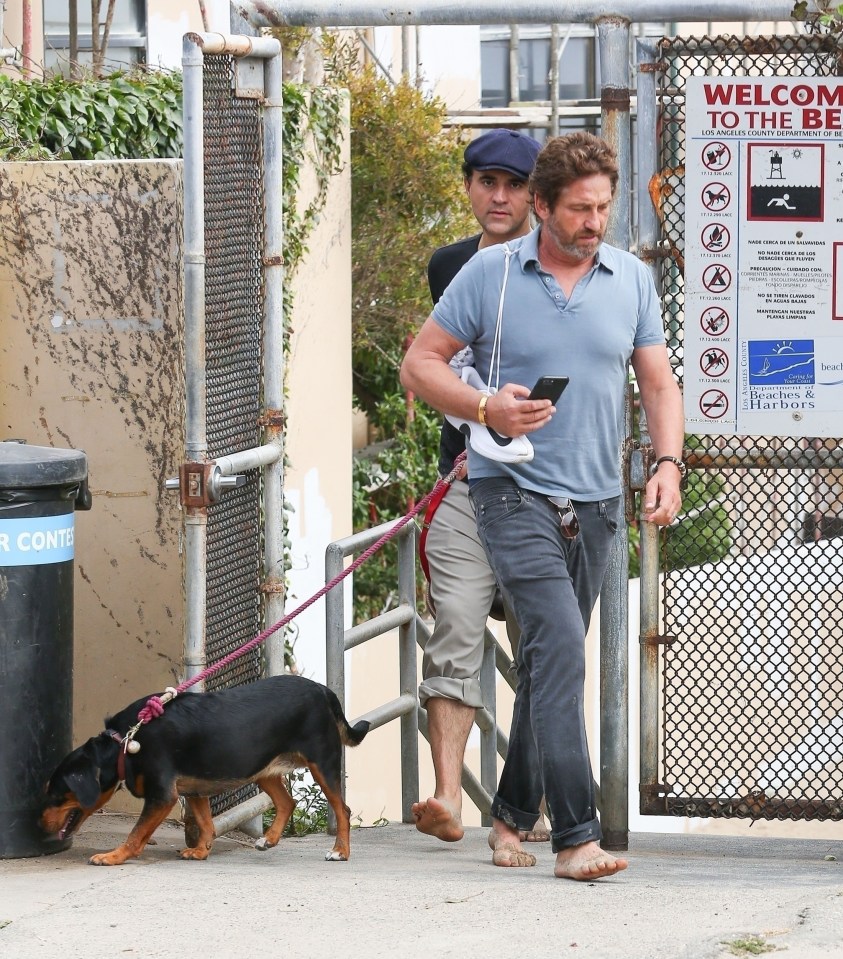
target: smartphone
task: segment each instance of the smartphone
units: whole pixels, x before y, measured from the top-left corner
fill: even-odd
[[[539,378],[528,397],[528,399],[548,399],[555,404],[569,383],[569,377],[565,376],[553,376],[547,375]]]

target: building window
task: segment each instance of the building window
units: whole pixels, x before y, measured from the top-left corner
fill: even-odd
[[[113,18],[106,51],[104,65],[105,72],[129,68],[146,62],[146,0],[116,0]],[[68,0],[43,0],[44,34],[44,67],[46,71],[68,75],[70,71],[70,33]],[[87,0],[77,0],[77,30],[78,62],[83,68],[90,67],[92,59],[91,3]],[[107,0],[102,1],[101,16],[106,16]]]
[[[599,88],[599,79],[594,35],[572,35],[563,24],[559,45],[561,53],[559,65],[559,99],[564,100],[594,99]],[[550,102],[549,74],[550,70],[550,27],[521,29],[518,42],[518,98],[521,102]],[[482,106],[488,108],[508,107],[510,103],[510,37],[502,35],[499,29],[484,33],[481,42],[481,64]]]

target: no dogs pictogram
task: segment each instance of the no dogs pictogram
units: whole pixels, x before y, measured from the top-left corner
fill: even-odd
[[[731,200],[731,193],[729,189],[725,184],[717,182],[713,182],[704,187],[702,191],[702,202],[704,207],[710,211],[719,211],[727,208]]]

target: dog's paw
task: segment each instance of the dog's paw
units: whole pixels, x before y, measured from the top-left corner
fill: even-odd
[[[179,851],[179,857],[183,860],[203,861],[207,859],[211,850],[206,847],[187,847]]]
[[[347,861],[348,857],[339,851],[334,849],[333,849],[325,855],[325,861]]]
[[[89,865],[102,866],[108,866],[119,865],[125,862],[128,856],[116,855],[113,851],[111,852],[96,854],[90,857],[88,861]]]

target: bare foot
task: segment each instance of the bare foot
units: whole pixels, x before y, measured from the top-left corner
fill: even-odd
[[[500,825],[496,822],[488,836],[488,843],[493,852],[492,863],[497,866],[508,867],[529,867],[536,865],[536,857],[522,850],[520,845],[519,832]]]
[[[628,860],[614,857],[600,848],[596,842],[588,842],[561,850],[557,854],[554,875],[559,878],[568,878],[581,881],[588,881],[613,875],[627,868]]]
[[[444,801],[431,796],[425,801],[414,803],[412,807],[412,813],[416,821],[417,830],[446,842],[456,842],[463,838],[464,828],[461,819],[460,812]]]
[[[549,842],[551,837],[547,824],[541,814],[531,830],[523,830],[519,831],[519,839],[523,842]]]

